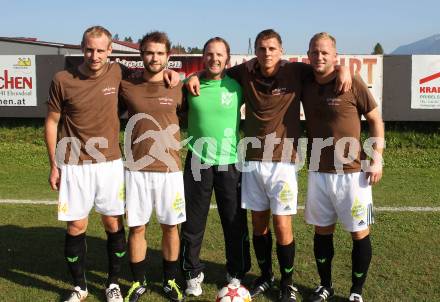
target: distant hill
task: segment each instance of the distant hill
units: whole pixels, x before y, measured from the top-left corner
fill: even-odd
[[[437,34],[421,40],[420,40],[410,44],[401,46],[395,49],[391,54],[402,54],[400,55],[407,54],[440,54],[440,34]]]

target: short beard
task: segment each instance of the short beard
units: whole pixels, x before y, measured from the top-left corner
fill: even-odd
[[[146,64],[145,68],[149,73],[153,74],[157,74],[161,72],[166,68],[167,64],[168,63],[164,64],[163,64],[159,70],[155,70],[149,69],[151,68],[147,65]]]

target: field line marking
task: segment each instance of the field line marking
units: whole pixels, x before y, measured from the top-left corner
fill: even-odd
[[[4,199],[0,199],[0,204],[32,204],[51,205],[56,205],[58,202],[55,200],[49,200],[51,201],[45,200],[22,200]]]
[[[397,206],[393,207],[389,206],[381,206],[379,207],[374,207],[374,211],[381,212],[440,212],[440,207],[434,207],[412,206]],[[52,205],[56,205],[58,201],[54,200],[22,200],[4,199],[0,199],[0,204],[31,204]],[[215,209],[218,207],[214,204],[211,204],[210,207],[211,209]],[[304,206],[298,206],[298,210],[304,210]]]

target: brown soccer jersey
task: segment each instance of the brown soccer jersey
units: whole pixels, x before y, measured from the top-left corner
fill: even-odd
[[[157,82],[147,82],[141,77],[129,79],[121,81],[121,98],[125,103],[128,111],[129,119],[126,129],[126,134],[129,134],[130,126],[134,125],[131,136],[127,139],[131,141],[131,151],[125,147],[126,165],[128,169],[133,170],[159,172],[175,172],[181,170],[181,162],[179,154],[180,144],[180,134],[179,121],[177,113],[182,106],[182,84],[180,83],[177,87],[171,88],[166,87],[163,81]]]
[[[121,158],[121,153],[119,145],[119,132],[120,126],[118,114],[118,92],[121,79],[121,70],[119,64],[107,64],[105,71],[98,77],[88,77],[80,73],[77,67],[71,69],[58,72],[52,81],[49,93],[48,110],[52,112],[56,112],[61,114],[58,139],[72,138],[80,143],[79,164],[90,161],[94,163],[103,160],[109,161]],[[68,143],[64,163],[73,163],[69,159],[72,148]],[[103,144],[96,143],[103,140]],[[102,156],[95,152],[98,151]]]
[[[256,137],[261,143],[261,147],[254,148],[249,144],[246,151],[246,160],[254,161],[295,162],[297,142],[300,134],[300,104],[299,97],[301,93],[302,80],[310,71],[310,67],[305,64],[282,61],[279,69],[273,77],[264,77],[261,73],[257,59],[252,60],[228,69],[228,75],[235,79],[242,85],[246,108],[244,131],[245,137]]]
[[[342,138],[352,138],[360,144],[361,120],[361,115],[365,114],[376,108],[377,105],[368,88],[359,76],[353,76],[352,89],[345,93],[338,95],[334,92],[335,80],[323,85],[318,84],[312,77],[305,82],[302,99],[306,120],[308,140],[308,154],[310,159],[313,138],[320,138],[325,139],[333,137],[333,144],[322,149],[319,156],[312,156],[312,162],[309,163],[311,169],[315,170],[311,167],[318,167],[315,160],[319,160],[319,166],[318,171],[322,172],[333,173],[337,172],[335,165],[335,145],[338,140]],[[343,164],[343,171],[348,173],[353,172],[359,172],[361,169],[360,160],[365,158],[365,154],[361,148],[351,163]],[[347,158],[349,146],[348,142],[343,149],[344,154],[339,155]]]

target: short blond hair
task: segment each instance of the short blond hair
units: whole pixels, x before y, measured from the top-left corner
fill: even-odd
[[[311,46],[315,41],[317,41],[323,39],[327,39],[331,40],[334,47],[336,50],[336,40],[333,36],[326,32],[319,32],[321,33],[316,33],[311,39],[309,43],[309,50]]]
[[[107,46],[110,46],[112,42],[112,35],[109,30],[101,26],[92,26],[85,30],[85,31],[83,34],[82,40],[81,43],[81,48],[84,48],[86,39],[89,37],[99,37],[103,35],[107,36],[107,37],[109,41],[109,45]]]

